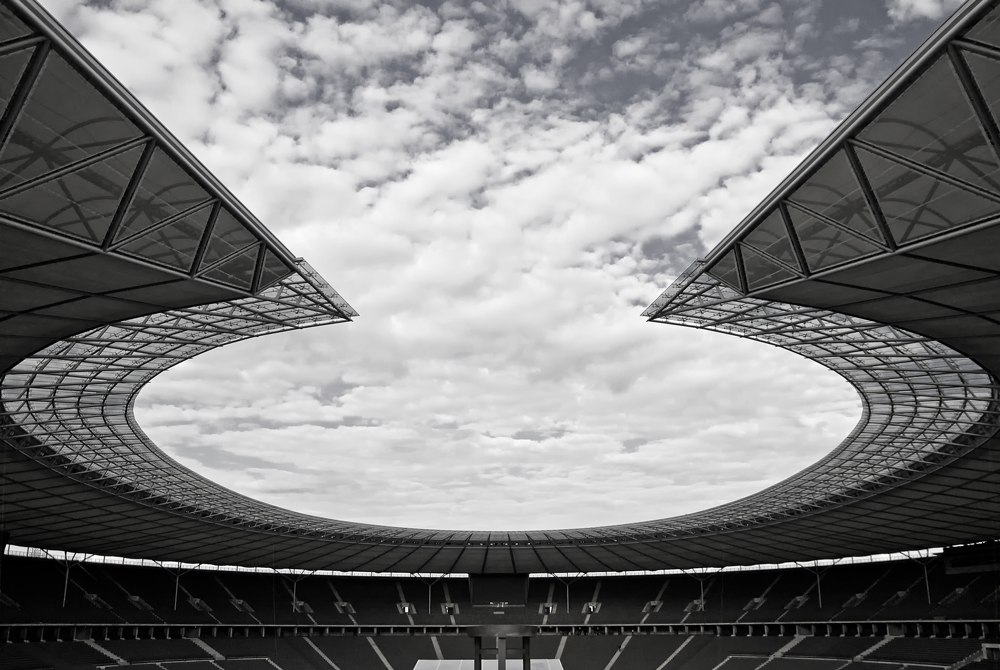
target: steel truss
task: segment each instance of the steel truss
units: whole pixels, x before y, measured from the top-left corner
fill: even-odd
[[[973,450],[1000,427],[1000,387],[990,374],[972,360],[937,341],[890,326],[836,312],[769,301],[743,295],[703,271],[704,263],[698,261],[681,276],[662,300],[645,313],[653,321],[717,331],[781,347],[835,371],[855,387],[863,403],[863,416],[849,436],[832,452],[808,468],[752,497],[691,516],[712,529],[725,529],[774,520],[852,501],[890,486],[898,486]]]
[[[172,366],[220,346],[266,334],[342,322],[349,319],[329,308],[329,297],[315,287],[316,273],[304,262],[296,273],[255,297],[164,312],[98,328],[51,345],[24,360],[3,377],[0,393],[4,408],[2,434],[7,442],[47,467],[117,495],[223,523],[272,530],[302,522],[302,516],[240,496],[181,466],[152,443],[135,421],[133,408],[136,396],[153,377]],[[340,530],[349,525],[331,521],[327,526]]]

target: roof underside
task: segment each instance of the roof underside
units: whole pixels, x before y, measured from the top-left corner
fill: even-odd
[[[832,368],[856,386],[865,403],[865,416],[846,441],[817,464],[752,497],[683,517],[601,528],[521,532],[462,532],[380,527],[312,517],[265,505],[222,488],[168,459],[136,426],[130,411],[138,390],[160,371],[211,348],[263,333],[348,320],[354,311],[307,266],[298,262],[52,20],[32,4],[7,2],[21,18],[0,12],[0,275],[0,370],[4,369],[1,422],[4,527],[16,544],[72,551],[204,563],[345,570],[435,572],[545,572],[612,571],[783,562],[949,545],[994,537],[999,487],[997,374],[1000,368],[1000,161],[1000,13],[983,2],[969,2],[708,257],[693,266],[645,312],[650,320],[719,330],[781,346]]]

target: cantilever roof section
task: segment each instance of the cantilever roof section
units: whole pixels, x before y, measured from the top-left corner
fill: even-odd
[[[0,353],[0,371],[49,342],[92,327],[163,310],[257,295],[296,273],[311,288],[315,299],[334,319],[349,320],[357,313],[311,268],[301,263],[108,72],[37,4],[29,0],[12,0],[0,5],[0,224],[5,242],[0,249],[0,289],[3,293],[0,333],[7,342]]]
[[[684,285],[703,272],[742,294],[756,295],[768,289],[834,273],[837,269],[925,244],[935,237],[988,222],[1000,215],[1000,31],[1000,8],[990,8],[993,3],[973,0],[959,10],[757,208],[700,262],[696,263],[643,313],[651,319],[670,311]]]

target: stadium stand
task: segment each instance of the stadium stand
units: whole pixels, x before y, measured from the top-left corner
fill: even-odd
[[[273,665],[268,659],[228,659],[230,660],[216,661],[216,665],[223,670],[275,670]]]
[[[342,667],[356,668],[360,670],[385,670],[385,667],[375,650],[371,638],[353,637],[325,637],[312,640],[322,653]],[[393,667],[401,667],[412,668],[418,658],[435,658],[433,653],[429,656],[421,651],[412,656],[412,663],[401,658],[401,654],[395,653],[395,638],[386,644],[381,639],[380,649],[392,649]],[[471,648],[468,655],[461,657],[466,658],[471,657]]]
[[[950,666],[963,660],[982,649],[982,643],[974,640],[896,638],[865,657],[869,660],[903,661],[907,662]]]
[[[104,640],[99,643],[101,647],[126,660],[130,663],[139,663],[153,661],[165,661],[189,659],[202,659],[206,657],[205,650],[197,646],[189,640],[183,640],[136,639],[134,640]]]
[[[731,638],[707,636],[705,644],[698,649],[697,653],[692,655],[686,663],[680,666],[692,670],[711,670],[731,657],[752,656],[756,658],[758,665],[791,641],[791,639],[782,637],[777,638],[763,637]]]
[[[58,643],[32,644],[10,644],[3,646],[0,652],[0,662],[5,666],[9,663],[12,669],[27,670],[46,668],[57,670],[76,670],[80,668],[93,668],[100,664],[114,663],[109,657],[82,642],[60,642]]]
[[[602,635],[598,636],[566,636],[560,658],[566,668],[600,666],[606,666],[624,641],[624,637],[612,635]]]
[[[965,670],[1000,670],[1000,661],[992,660],[984,660],[976,661],[964,666]]]
[[[239,659],[245,657],[267,658],[276,663],[284,670],[314,670],[324,665],[322,658],[315,648],[304,639],[295,637],[281,638],[283,637],[257,638],[250,637],[246,638],[213,638],[208,644],[227,659]],[[323,638],[319,638],[314,642],[318,645]],[[366,670],[366,666],[359,665],[360,670]]]
[[[58,624],[233,626],[349,626],[353,625],[414,626],[472,625],[504,622],[512,617],[531,625],[592,625],[808,622],[853,622],[923,620],[988,620],[1000,618],[1000,600],[994,596],[997,572],[947,574],[943,558],[927,561],[931,598],[929,605],[922,567],[911,561],[829,566],[822,575],[822,607],[813,574],[803,568],[716,573],[705,580],[682,574],[651,577],[580,578],[570,585],[570,606],[567,612],[564,584],[547,578],[532,579],[527,607],[506,609],[501,616],[489,607],[472,607],[466,579],[448,577],[435,582],[428,611],[426,580],[407,577],[346,577],[311,575],[295,584],[278,574],[191,569],[181,576],[175,587],[175,574],[161,567],[84,563],[73,566],[63,607],[64,570],[55,560],[6,556],[2,592],[18,605],[0,605],[0,621]],[[695,609],[705,583],[705,611]],[[787,607],[802,595],[807,597],[800,607]],[[445,604],[457,606],[452,615],[442,612]],[[585,605],[597,602],[597,612],[585,612]],[[550,602],[556,609],[552,614],[540,613]],[[293,606],[293,590],[300,605],[297,612]],[[409,613],[401,611],[404,602],[413,606]],[[889,607],[884,603],[907,594]]]
[[[633,668],[637,670],[656,670],[682,645],[690,638],[683,636],[652,636],[636,635],[626,638],[623,642],[624,648],[618,658],[614,667],[625,668]]]
[[[821,201],[780,189],[704,262],[697,263],[646,312],[649,319],[738,333],[814,356],[853,381],[866,402],[866,420],[831,457],[754,497],[687,517],[613,528],[537,533],[462,533],[380,528],[298,515],[234,495],[165,458],[135,427],[126,404],[105,402],[110,396],[133,397],[147,380],[176,361],[241,338],[287,329],[348,321],[356,314],[309,266],[290,254],[56,23],[30,0],[0,0],[0,145],[26,149],[70,140],[79,128],[105,122],[129,132],[100,150],[136,158],[114,183],[105,238],[81,240],[82,229],[33,217],[47,195],[22,212],[1,196],[0,300],[42,286],[31,309],[0,304],[17,333],[0,339],[5,404],[0,416],[5,508],[0,538],[53,549],[109,548],[162,563],[149,565],[3,555],[0,564],[0,670],[86,670],[120,665],[153,670],[407,670],[419,660],[471,658],[470,626],[531,625],[533,658],[561,660],[567,670],[995,670],[1000,631],[1000,546],[995,541],[997,382],[995,283],[998,216],[948,221],[913,241],[891,214],[900,203],[885,190],[946,182],[954,193],[1000,203],[996,183],[971,185],[949,166],[883,138],[872,115],[892,109],[902,127],[930,103],[945,105],[921,130],[964,128],[976,157],[1000,168],[996,81],[1000,81],[1000,7],[980,0],[968,1],[831,141],[823,161],[837,157],[862,196],[850,196],[883,227],[855,235]],[[191,211],[179,209],[149,228],[156,241],[138,248],[119,236],[124,216],[164,159],[199,198]],[[544,573],[529,580],[527,606],[474,606],[463,572]],[[84,313],[107,293],[121,309],[98,321],[49,313],[46,329],[32,330],[46,291],[78,290]],[[941,265],[960,277],[932,299],[892,282]],[[941,556],[917,555],[904,561],[820,564],[816,559],[934,546],[949,546]],[[624,575],[623,570],[749,566],[781,559],[801,567]],[[945,328],[909,311],[932,303],[957,310]],[[37,178],[65,180],[96,165],[91,157]],[[327,569],[425,572],[415,576],[312,574]],[[284,571],[191,568],[207,556],[245,568],[278,567]],[[84,290],[65,286],[64,272],[76,283],[115,276],[123,284]],[[919,105],[908,98],[928,71],[939,78]],[[68,100],[49,75],[58,67],[80,100]],[[792,180],[812,180],[825,169],[815,157]],[[106,359],[125,360],[124,351],[143,362],[111,372]],[[174,244],[184,267],[149,251]],[[865,317],[892,312],[904,326],[888,326]],[[187,228],[169,241],[153,233],[186,222]],[[13,276],[28,253],[34,279]],[[849,274],[868,262],[880,279]],[[761,248],[763,232],[787,246]],[[56,489],[69,503],[46,508]],[[853,234],[854,246],[822,245]],[[841,267],[837,282],[815,276]],[[825,266],[835,247],[849,255]]]
[[[754,670],[766,660],[766,658],[758,657],[753,657],[731,656],[719,663],[710,667],[719,670]]]
[[[818,637],[803,637],[788,654],[798,657],[817,657],[835,659],[852,659],[873,646],[877,640],[870,638]]]
[[[838,659],[832,659],[828,660],[805,658],[775,658],[768,661],[766,666],[767,670],[839,670],[845,663]]]
[[[416,660],[423,659],[437,659],[437,655],[430,637],[424,636],[383,636],[377,639],[370,638],[375,644],[380,652],[393,668],[412,668]]]

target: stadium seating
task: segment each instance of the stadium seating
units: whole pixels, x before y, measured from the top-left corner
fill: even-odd
[[[2,648],[2,659],[0,659],[0,666],[7,670],[51,670],[54,666],[41,659],[30,649],[25,645],[19,645],[15,646],[9,645]]]
[[[132,663],[138,663],[152,661],[159,661],[206,658],[206,652],[189,640],[180,640],[139,639],[135,640],[105,640],[100,642],[101,647]]]
[[[230,660],[218,661],[214,662],[223,670],[274,670],[274,666],[267,659],[228,659]]]
[[[300,626],[323,625],[468,625],[502,623],[538,625],[703,623],[832,622],[998,618],[1000,598],[996,573],[948,575],[940,561],[929,564],[926,580],[922,565],[912,561],[821,568],[819,589],[814,572],[803,568],[709,574],[568,579],[538,578],[530,581],[528,606],[503,610],[472,606],[466,580],[460,577],[431,581],[412,578],[289,576],[268,573],[192,570],[179,574],[162,568],[84,563],[71,566],[69,583],[65,581],[65,566],[54,561],[10,556],[5,558],[4,602],[0,602],[0,623],[16,623],[239,626],[272,625]],[[442,609],[447,602],[459,608],[451,615]],[[547,614],[541,610],[547,602],[555,609]],[[595,612],[584,611],[588,603],[596,603]]]
[[[109,657],[81,642],[66,642],[61,643],[27,644],[8,644],[0,648],[0,665],[6,670],[41,670],[45,669],[60,670],[78,669],[87,667],[92,668],[99,664],[113,664]]]
[[[980,660],[964,666],[963,670],[1000,670],[1000,661],[994,660]]]
[[[966,620],[997,620],[1000,605],[994,572],[949,574],[943,561],[906,561],[825,567],[816,572],[806,568],[697,574],[568,578],[541,577],[530,580],[526,607],[472,607],[467,579],[301,575],[210,570],[173,571],[158,567],[89,563],[70,564],[67,583],[65,564],[42,558],[4,557],[0,623],[13,643],[2,646],[2,670],[66,670],[115,664],[115,658],[154,670],[274,670],[331,670],[327,658],[343,670],[410,670],[418,659],[468,659],[473,655],[473,640],[453,629],[414,631],[409,628],[502,623],[560,626],[532,639],[533,658],[560,658],[568,670],[681,670],[739,670],[767,663],[765,670],[892,670],[921,663],[943,668],[976,659],[984,642],[979,628],[967,628]],[[584,626],[636,626],[640,624],[707,625],[696,636],[643,629],[636,635]],[[391,634],[371,635],[373,626],[392,626]],[[786,623],[782,631],[799,637],[777,637],[774,622]],[[92,643],[70,641],[74,635],[93,636]],[[898,622],[874,628],[877,621]],[[923,621],[919,629],[904,622]]]
[[[975,652],[981,650],[982,646],[981,642],[973,640],[936,639],[906,638],[895,638],[866,657],[871,660],[906,661],[917,663],[944,665],[948,666],[963,660]]]
[[[218,670],[213,661],[189,661],[182,663],[176,663],[162,662],[150,667],[149,670],[160,670],[161,667],[164,670]],[[136,666],[141,670],[142,666]]]
[[[851,659],[872,647],[881,640],[869,638],[819,637],[806,637],[799,640],[796,645],[787,653],[797,657],[814,657],[838,659]]]
[[[766,666],[767,670],[838,670],[844,665],[844,661],[837,659],[829,659],[829,660],[809,658],[799,658],[777,658],[770,660]]]
[[[683,644],[690,639],[686,636],[650,636],[636,635],[629,639],[617,661],[615,667],[636,670],[655,670]]]
[[[599,636],[566,636],[561,657],[564,667],[569,668],[598,666],[602,668],[606,666],[623,642],[625,637],[610,635],[603,635]]]

